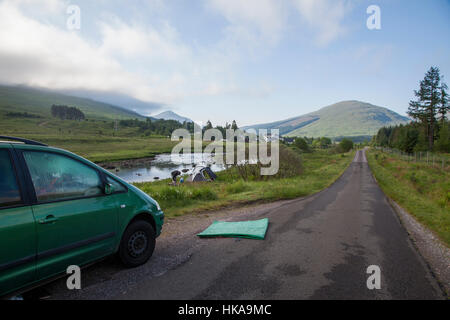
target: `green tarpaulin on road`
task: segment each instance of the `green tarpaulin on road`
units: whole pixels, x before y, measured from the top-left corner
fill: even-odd
[[[265,236],[268,226],[269,221],[268,218],[252,221],[231,222],[217,221],[213,222],[209,227],[196,236],[203,237],[234,237],[263,240]]]

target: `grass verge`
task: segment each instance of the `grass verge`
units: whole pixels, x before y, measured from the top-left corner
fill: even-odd
[[[433,167],[425,164],[406,161],[395,155],[383,153],[372,149],[367,154],[367,158],[372,171],[383,191],[391,198],[404,208],[420,222],[431,230],[448,246],[450,246],[450,176],[449,167],[443,169],[439,166]]]
[[[231,179],[228,172],[218,172],[218,178],[215,182],[195,183],[186,183],[178,187],[168,186],[168,180],[149,183],[136,183],[135,185],[158,201],[165,212],[166,216],[170,218],[190,213],[196,213],[209,210],[214,210],[235,205],[257,202],[266,202],[300,197],[313,194],[331,185],[344,171],[350,163],[354,156],[354,152],[343,154],[331,154],[325,150],[319,150],[312,153],[302,154],[302,163],[303,171],[299,176],[263,181],[245,181],[241,179]]]

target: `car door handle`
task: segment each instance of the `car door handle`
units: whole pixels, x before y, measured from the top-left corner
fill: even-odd
[[[47,216],[45,219],[41,219],[37,222],[39,222],[39,224],[48,224],[56,222],[59,219],[52,215]]]

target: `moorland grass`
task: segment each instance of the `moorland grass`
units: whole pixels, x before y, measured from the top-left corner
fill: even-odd
[[[421,223],[431,230],[448,246],[450,246],[450,166],[442,168],[438,163],[435,167],[426,164],[406,161],[398,156],[371,149],[367,154],[367,158],[372,171],[383,191],[391,198],[404,208],[411,214]]]

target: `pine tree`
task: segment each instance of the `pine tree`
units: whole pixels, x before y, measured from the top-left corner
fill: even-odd
[[[442,81],[440,88],[440,98],[438,110],[440,117],[439,119],[441,123],[441,125],[444,125],[446,119],[446,115],[449,111],[450,109],[449,100],[449,96],[447,92],[448,88],[447,84],[443,82]]]
[[[436,117],[441,100],[441,88],[440,84],[441,80],[440,71],[438,67],[431,67],[420,84],[419,90],[415,90],[414,93],[417,98],[417,101],[410,101],[408,111],[408,115],[422,123],[425,127],[428,141],[428,149],[431,150],[433,149],[434,140],[436,123],[437,123]]]

